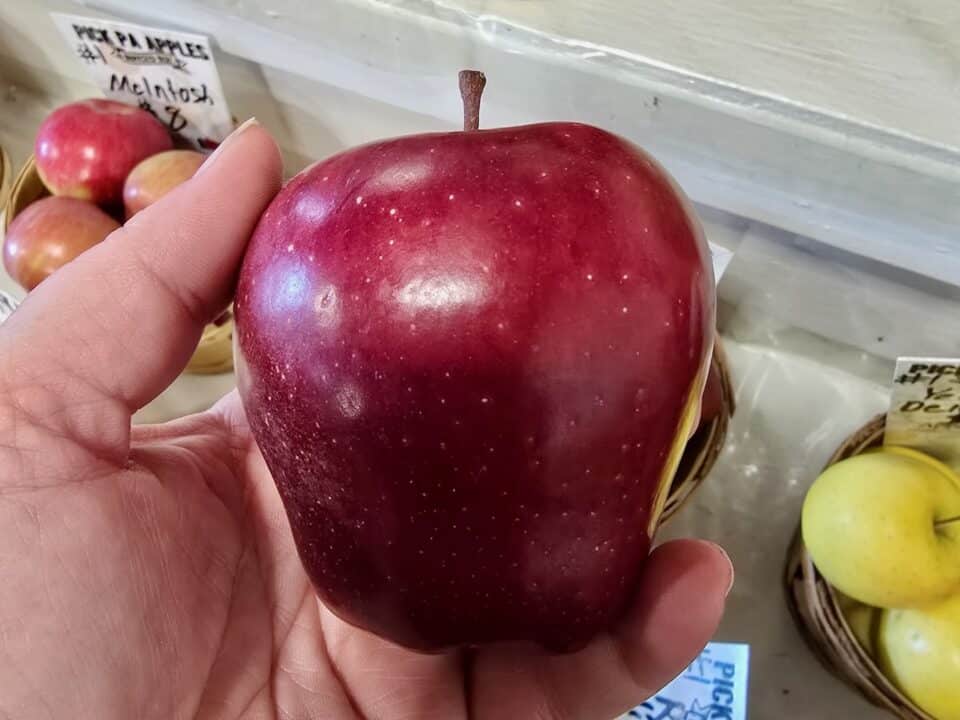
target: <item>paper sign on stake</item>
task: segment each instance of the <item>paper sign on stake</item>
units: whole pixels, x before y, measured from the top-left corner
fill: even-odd
[[[904,357],[897,360],[892,388],[890,406],[886,419],[884,444],[911,448],[932,455],[960,472],[960,359]]]
[[[201,35],[148,27],[129,23],[52,12],[53,20],[72,50],[107,97],[140,107],[152,113],[167,126],[172,133],[186,139],[199,150],[211,150],[233,130],[233,120],[225,99],[208,38]]]

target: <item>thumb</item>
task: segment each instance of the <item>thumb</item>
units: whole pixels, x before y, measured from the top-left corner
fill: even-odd
[[[11,319],[0,328],[0,362],[4,363],[2,381],[7,386],[49,390],[28,393],[30,417],[60,424],[58,429],[80,440],[102,445],[104,423],[117,423],[128,432],[131,413],[157,396],[184,369],[204,327],[228,302],[245,246],[263,210],[281,186],[281,160],[274,140],[252,119],[240,127],[210,156],[196,174],[35,289]]]

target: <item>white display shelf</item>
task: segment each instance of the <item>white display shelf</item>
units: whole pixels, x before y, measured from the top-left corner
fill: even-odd
[[[410,112],[427,114],[451,126],[460,118],[454,72],[465,65],[484,69],[491,81],[482,117],[487,125],[504,125],[550,119],[580,120],[600,125],[631,138],[653,151],[697,202],[790,231],[863,257],[950,283],[960,283],[960,146],[918,141],[897,128],[875,126],[783,97],[758,92],[705,73],[679,69],[642,55],[628,44],[603,44],[627,39],[621,35],[585,40],[580,29],[557,19],[582,17],[576,3],[553,2],[539,13],[509,12],[504,3],[352,0],[318,3],[288,0],[241,4],[230,0],[173,0],[132,9],[124,0],[89,0],[83,5],[117,15],[208,33],[227,53]],[[622,4],[607,2],[601,5],[605,13],[633,13]],[[529,23],[540,18],[542,27],[562,29],[566,34],[557,36]],[[502,13],[484,11],[489,4]]]

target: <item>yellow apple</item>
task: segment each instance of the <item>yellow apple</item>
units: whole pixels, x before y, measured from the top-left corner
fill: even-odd
[[[928,609],[882,610],[877,637],[877,655],[880,667],[890,680],[916,704],[938,720],[960,720],[960,594]]]
[[[960,522],[952,522],[960,517],[960,478],[947,466],[917,451],[889,446],[844,460],[826,469],[809,489],[802,509],[802,537],[816,567],[830,584],[861,603],[878,607],[915,607],[933,604],[960,590]]]
[[[880,609],[859,602],[841,593],[837,592],[839,606],[851,630],[858,641],[868,655],[873,656],[875,652],[875,641],[876,627],[879,620]]]

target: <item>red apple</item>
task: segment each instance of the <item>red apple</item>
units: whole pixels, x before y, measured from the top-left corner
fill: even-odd
[[[123,183],[130,171],[144,158],[172,147],[171,137],[161,123],[146,111],[115,101],[103,99],[89,99],[65,105],[52,112],[41,124],[35,143],[36,166],[44,184],[52,194],[78,198],[102,205],[117,205],[122,199]]]
[[[178,185],[191,178],[207,158],[204,154],[189,150],[171,150],[153,155],[141,161],[126,178],[123,189],[123,197],[126,217],[130,218],[137,212],[150,205]]]
[[[53,196],[41,199],[30,204],[13,219],[6,233],[3,250],[4,264],[11,277],[28,291],[32,289],[55,271],[104,239],[120,225],[113,218],[94,205],[74,198]]]
[[[248,247],[236,296],[239,387],[254,434],[280,491],[303,564],[323,601],[342,619],[421,651],[509,640],[529,640],[556,651],[572,650],[618,620],[634,593],[670,482],[695,418],[713,339],[715,302],[708,250],[690,206],[659,164],[631,143],[595,127],[571,123],[550,123],[490,130],[419,135],[369,144],[313,165],[290,181],[266,210]]]

